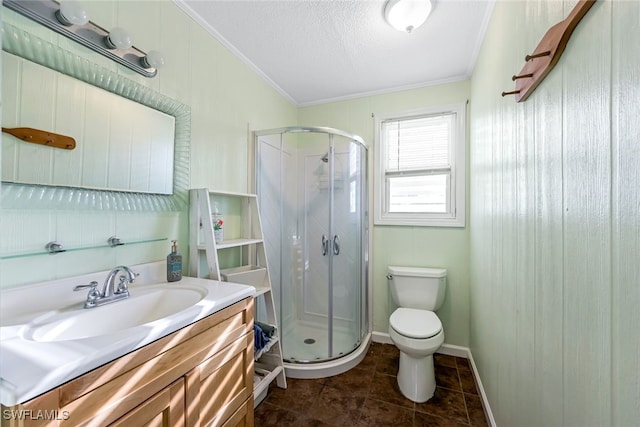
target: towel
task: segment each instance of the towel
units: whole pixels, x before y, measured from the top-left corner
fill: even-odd
[[[271,325],[266,324],[255,320],[255,324],[259,326],[263,332],[267,337],[271,338],[275,335],[276,331],[276,327]]]
[[[264,333],[262,329],[259,325],[254,323],[254,350],[257,352],[263,349],[267,344],[271,339]]]
[[[273,346],[276,342],[276,340],[272,340],[263,330],[258,324],[254,323],[254,360],[258,361],[257,360]],[[275,327],[270,327],[273,328],[275,331]]]

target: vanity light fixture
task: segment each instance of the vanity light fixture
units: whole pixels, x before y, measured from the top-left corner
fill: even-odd
[[[426,21],[432,10],[432,4],[431,0],[388,0],[385,6],[384,15],[386,20],[391,26],[399,31],[410,33],[422,25]]]
[[[86,11],[78,1],[74,0],[67,0],[60,4],[60,9],[56,13],[56,17],[62,24],[67,26],[74,25],[86,25],[89,21],[88,15]]]
[[[154,77],[157,73],[157,69],[164,64],[164,59],[159,52],[151,51],[147,54],[133,46],[131,37],[127,31],[121,28],[114,28],[110,32],[90,21],[87,13],[79,2],[75,0],[65,0],[60,3],[54,0],[2,0],[2,4],[8,8],[55,31],[112,60],[147,77]]]
[[[124,29],[120,27],[114,27],[109,33],[104,40],[106,46],[110,49],[118,49],[125,50],[130,48],[134,45],[131,37],[129,33]]]
[[[147,68],[154,68],[158,69],[164,66],[165,62],[164,58],[160,52],[154,50],[150,50],[147,54],[141,61],[142,65]]]

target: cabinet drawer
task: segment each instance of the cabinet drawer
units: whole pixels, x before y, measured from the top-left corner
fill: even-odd
[[[187,426],[221,426],[227,420],[253,396],[253,332],[240,338],[230,345],[202,363],[186,375]],[[253,406],[250,410],[250,418],[253,419]]]
[[[254,427],[254,400],[252,394],[249,399],[221,426],[224,427]]]
[[[129,427],[134,426],[157,427],[163,427],[167,426],[176,427],[184,427],[184,396],[185,390],[183,377],[134,409],[109,426],[112,427]]]

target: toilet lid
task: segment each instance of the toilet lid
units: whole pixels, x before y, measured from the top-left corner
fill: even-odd
[[[392,314],[389,319],[390,325],[395,331],[402,335],[410,338],[425,339],[436,335],[442,330],[442,326],[441,322],[435,313],[430,311],[417,309],[405,308],[397,308]]]

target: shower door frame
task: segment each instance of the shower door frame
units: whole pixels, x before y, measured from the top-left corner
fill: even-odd
[[[329,138],[329,153],[332,159],[335,154],[333,137],[337,135],[348,139],[351,144],[358,144],[362,151],[360,172],[363,180],[361,199],[361,208],[360,241],[362,250],[360,268],[359,298],[361,310],[358,321],[360,325],[358,332],[358,338],[352,351],[356,350],[366,336],[371,333],[372,325],[371,292],[369,288],[369,235],[370,231],[368,166],[369,162],[369,148],[362,138],[353,134],[329,127],[285,127],[252,132],[252,152],[255,158],[249,159],[250,168],[250,182],[255,186],[253,191],[257,193],[259,163],[260,157],[257,153],[259,148],[258,140],[259,136],[280,136],[283,145],[283,135],[289,133],[313,133],[326,134]],[[302,360],[296,359],[287,363],[309,365],[326,362],[341,358],[352,352],[333,355],[333,329],[334,325],[333,294],[333,252],[331,249],[328,264],[328,275],[327,314],[328,342],[327,357],[317,360]],[[330,234],[332,232],[334,209],[334,184],[332,179],[329,198],[331,201],[328,222],[328,227]],[[279,296],[280,314],[279,318],[283,321],[282,312],[283,307],[282,294],[282,283],[279,283]],[[332,160],[329,177],[333,177],[334,168]],[[280,278],[284,273],[280,271]],[[282,332],[283,327],[279,325]]]

